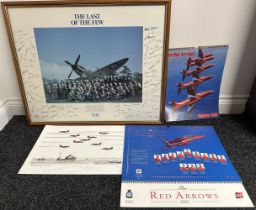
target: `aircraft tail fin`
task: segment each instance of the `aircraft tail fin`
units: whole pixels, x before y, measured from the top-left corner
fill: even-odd
[[[182,80],[183,82],[186,77],[186,71],[188,70],[183,70],[181,71],[182,75]]]
[[[175,84],[178,86],[177,94],[179,95],[181,91],[181,88],[182,84],[180,83]]]
[[[181,91],[181,88],[179,86],[177,93],[179,95]]]
[[[192,77],[197,79],[200,78],[200,75],[199,71],[196,71],[192,73]]]
[[[188,87],[187,91],[188,95],[196,96],[194,95],[196,95],[195,90],[196,92],[196,88],[194,87]]]
[[[187,61],[187,70],[188,70],[192,62],[192,60],[190,56]]]
[[[199,48],[198,57],[203,58],[204,56],[204,54],[201,48]]]

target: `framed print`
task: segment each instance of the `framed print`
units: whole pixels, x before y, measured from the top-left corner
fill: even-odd
[[[3,2],[2,7],[4,13],[17,74],[25,108],[27,120],[31,124],[161,124],[164,119],[164,114],[166,75],[170,13],[170,0],[150,0],[134,1],[128,0],[75,1]]]

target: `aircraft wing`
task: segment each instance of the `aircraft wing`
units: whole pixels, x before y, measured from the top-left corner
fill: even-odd
[[[190,101],[192,101],[196,99],[200,99],[200,98],[194,95],[190,95],[189,93],[188,97]]]
[[[90,79],[93,79],[98,77],[102,78],[105,74],[106,76],[110,75],[114,75],[117,70],[121,67],[127,62],[129,58],[126,58],[119,60],[103,67],[99,69],[98,69],[90,74],[86,76]]]

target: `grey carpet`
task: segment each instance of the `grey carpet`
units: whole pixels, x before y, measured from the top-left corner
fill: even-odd
[[[120,186],[121,176],[82,176],[78,175],[74,176],[66,175],[59,176],[49,175],[18,175],[17,173],[28,155],[44,126],[28,126],[23,116],[15,116],[0,133],[0,210],[33,209],[37,210],[44,209],[61,209],[63,210],[70,209],[74,210],[79,209],[107,209],[111,210],[115,209],[119,209],[119,202]],[[256,145],[256,134],[249,122],[243,115],[227,115],[218,120],[208,120],[192,121],[172,123],[176,125],[213,125],[222,141],[223,144],[242,180],[247,191],[255,206],[256,204]]]

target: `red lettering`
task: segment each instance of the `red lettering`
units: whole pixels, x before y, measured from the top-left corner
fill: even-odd
[[[180,53],[169,53],[168,56],[171,57],[180,57]]]
[[[198,194],[198,198],[200,199],[204,199],[204,195],[202,194]]]
[[[205,194],[206,198],[211,199],[213,195],[211,194]]]
[[[181,56],[194,56],[196,54],[193,52],[183,52],[182,51]]]
[[[150,198],[153,199],[158,199],[156,195],[156,192],[150,192]]]
[[[185,194],[186,198],[186,199],[190,199],[190,195],[189,194]]]
[[[166,199],[171,199],[171,194],[165,194]]]
[[[194,199],[198,199],[197,198],[196,194],[192,194],[192,198]]]
[[[176,198],[176,199],[180,199],[178,198],[183,199],[184,199],[181,193],[179,192],[178,191]]]

